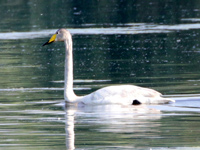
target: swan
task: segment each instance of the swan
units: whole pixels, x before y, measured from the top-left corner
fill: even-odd
[[[175,102],[174,100],[162,97],[161,93],[158,92],[152,89],[146,88],[141,87],[133,85],[115,85],[102,88],[90,94],[83,96],[78,96],[74,93],[73,88],[73,54],[72,41],[72,37],[69,31],[63,28],[57,30],[55,34],[45,43],[42,45],[44,46],[51,43],[58,41],[64,42],[65,48],[65,73],[64,78],[65,76],[64,83],[64,96],[65,102],[72,103],[81,103],[89,105],[90,104],[96,105],[105,104],[119,104],[128,105],[147,104],[162,104],[166,103]]]

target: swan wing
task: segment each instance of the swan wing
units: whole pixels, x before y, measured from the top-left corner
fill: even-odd
[[[135,99],[136,100],[140,102],[138,103],[147,104],[153,104],[166,103],[173,102],[173,100],[161,97],[161,93],[158,92],[152,89],[146,88],[141,87],[132,85],[122,85],[118,86],[111,86],[105,87],[94,92],[84,97],[83,98],[82,102],[86,104],[112,104],[116,103],[120,104],[131,105]]]

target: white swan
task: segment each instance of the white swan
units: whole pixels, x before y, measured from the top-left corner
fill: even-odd
[[[173,100],[161,97],[161,93],[158,92],[152,89],[139,87],[138,86],[130,85],[124,85],[110,86],[102,88],[88,95],[84,96],[76,96],[73,90],[73,60],[72,37],[70,33],[70,32],[65,29],[59,29],[50,39],[49,41],[44,44],[43,45],[43,46],[51,43],[55,41],[60,41],[64,42],[65,46],[65,78],[64,97],[66,101],[67,102],[74,103],[95,104],[122,104],[126,105],[143,104],[160,104],[172,102],[176,102]]]

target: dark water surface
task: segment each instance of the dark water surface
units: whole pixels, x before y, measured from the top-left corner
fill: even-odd
[[[143,1],[94,1],[41,1],[6,0],[0,2],[0,12],[1,16],[0,27],[0,149],[17,150],[52,150],[74,149],[95,150],[108,149],[163,150],[167,149],[196,150],[200,149],[200,64],[200,4],[198,0],[187,1],[169,0],[159,1],[155,0]],[[64,52],[63,43],[55,43],[45,47],[40,46],[60,27],[68,28],[73,35],[74,59],[74,90],[77,95],[84,95],[92,92],[102,87],[114,84],[132,84],[152,88],[161,92],[167,97],[175,99],[176,103],[167,105],[133,106],[108,105],[104,106],[65,106],[63,98],[64,74]]]

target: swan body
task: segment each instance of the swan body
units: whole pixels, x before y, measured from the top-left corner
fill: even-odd
[[[131,85],[118,85],[105,87],[85,96],[76,96],[73,90],[73,58],[72,39],[71,35],[69,31],[65,29],[59,29],[50,39],[50,40],[46,42],[43,46],[51,43],[55,41],[60,41],[64,42],[65,46],[65,82],[64,95],[65,101],[70,103],[74,103],[93,104],[122,104],[126,105],[137,104],[162,104],[171,102],[175,102],[174,100],[162,97],[161,93],[158,92],[152,89]]]
[[[110,103],[115,104],[119,104],[130,105],[135,103],[133,101],[138,102],[134,104],[158,104],[173,102],[173,100],[161,97],[161,93],[158,92],[154,90],[146,88],[144,88],[132,85],[118,85],[116,86],[110,86],[102,88],[88,95],[81,97],[81,99],[82,103],[87,104],[110,104]]]

